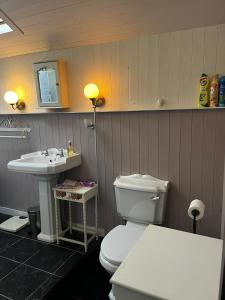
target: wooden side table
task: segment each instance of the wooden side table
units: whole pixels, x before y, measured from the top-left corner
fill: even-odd
[[[88,245],[94,238],[98,239],[98,187],[96,183],[93,187],[85,187],[79,186],[72,189],[57,188],[53,188],[54,195],[55,201],[55,208],[56,230],[56,236],[57,244],[59,244],[59,240],[65,241],[82,245],[87,253]],[[90,199],[95,199],[95,230],[93,231],[87,230],[87,221],[86,204]],[[82,204],[83,208],[83,228],[76,226],[72,225],[72,214],[71,209],[72,203]],[[69,224],[67,228],[63,230],[62,229],[60,215],[61,217],[59,202],[61,201],[67,201],[69,204]],[[64,236],[69,231],[71,235],[73,230],[82,231],[84,235],[84,241],[77,240]],[[88,234],[92,234],[90,238],[88,238]]]

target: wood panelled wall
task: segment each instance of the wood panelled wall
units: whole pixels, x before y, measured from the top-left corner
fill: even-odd
[[[148,173],[163,179],[169,179],[171,183],[166,214],[166,225],[170,227],[188,231],[191,231],[191,221],[187,215],[187,211],[190,201],[196,198],[202,199],[206,205],[205,217],[200,223],[200,233],[211,236],[219,237],[220,233],[223,180],[223,167],[225,148],[225,111],[221,110],[213,111],[203,111],[189,110],[191,111],[98,113],[97,120],[98,153],[100,196],[100,225],[108,230],[121,221],[117,214],[113,186],[113,180],[119,174],[142,173]],[[49,147],[59,147],[66,146],[68,140],[71,139],[77,152],[82,151],[82,166],[67,173],[69,178],[95,179],[95,165],[93,131],[85,128],[83,119],[92,117],[92,114],[58,114],[21,116],[15,116],[32,128],[30,139],[26,140],[16,140],[0,139],[0,206],[10,207],[15,209],[26,210],[28,206],[38,203],[36,178],[25,174],[18,174],[8,171],[6,165],[9,160],[18,158],[21,154]]]
[[[200,28],[138,38],[103,44],[32,54],[0,59],[0,113],[12,113],[11,107],[2,100],[5,92],[12,89],[17,91],[21,98],[25,99],[27,106],[25,112],[44,112],[45,110],[38,108],[32,64],[37,61],[61,58],[67,62],[67,68],[70,103],[70,111],[81,112],[91,111],[91,106],[88,100],[84,98],[83,89],[88,82],[96,82],[99,86],[101,93],[106,99],[106,104],[101,111],[158,109],[157,102],[158,97],[165,100],[165,109],[193,108],[197,107],[198,84],[200,75],[204,72],[210,75],[216,73],[225,74],[225,24],[211,27]]]

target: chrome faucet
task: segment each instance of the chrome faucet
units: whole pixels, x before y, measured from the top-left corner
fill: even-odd
[[[48,156],[49,156],[49,154],[48,149],[47,149],[43,151],[42,150],[41,155]]]
[[[62,157],[64,157],[64,154],[63,149],[58,149],[58,151],[57,156]]]

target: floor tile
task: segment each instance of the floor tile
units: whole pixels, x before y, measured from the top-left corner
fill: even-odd
[[[73,230],[71,235],[68,231],[65,235],[65,237],[77,240],[83,242],[84,242],[84,233],[76,230]],[[89,243],[88,247],[88,251],[92,251],[99,243],[99,240],[101,240],[100,236],[97,241],[95,238]],[[77,246],[76,247],[75,250],[80,252],[81,253],[85,254],[85,251],[84,246],[76,244],[71,243],[67,243],[68,245],[68,247],[74,247],[73,245]],[[87,235],[87,239],[88,239],[93,235],[89,234]],[[64,246],[62,242],[64,242],[65,241],[60,241],[60,245],[62,245]]]
[[[99,261],[100,241],[97,248],[95,246],[94,250],[84,255],[82,260],[69,272],[67,276],[64,276],[60,282],[55,286],[52,289],[48,294],[45,300],[53,300],[57,299],[70,300],[106,300],[108,299],[108,295],[111,289],[111,285],[109,281],[111,277],[101,265]]]
[[[5,258],[0,257],[0,279],[7,275],[10,272],[20,264],[17,263],[12,261]]]
[[[99,237],[97,241],[95,238],[89,243],[88,248],[88,253],[94,251],[99,245],[101,243],[102,237]],[[77,251],[83,254],[85,254],[85,250],[83,246],[80,246],[78,250]]]
[[[2,295],[0,295],[0,300],[8,300],[10,298],[5,297]]]
[[[75,295],[69,293],[65,293],[63,296],[63,298],[58,298],[61,300],[61,299],[64,300],[100,300],[98,299],[91,299],[93,298],[85,299],[77,296],[73,296]],[[42,300],[49,300],[49,297],[45,298]],[[109,300],[109,298],[105,298],[107,299],[103,299],[105,300]]]
[[[29,225],[26,226],[17,232],[15,234],[19,236],[24,237],[31,239],[37,240],[37,234],[33,234]]]
[[[68,259],[71,254],[73,254],[73,251],[68,249],[51,245],[43,248],[26,262],[27,265],[30,265],[48,272],[53,273],[61,266],[66,259]]]
[[[81,245],[73,243],[60,240],[59,243],[59,247],[61,247],[76,251],[77,251],[79,250]],[[55,245],[57,246],[56,242]]]
[[[0,250],[4,249],[4,248],[8,247],[13,244],[20,240],[21,238],[16,236],[12,234],[7,233],[2,231],[0,231]]]
[[[12,216],[0,213],[0,223],[2,223],[8,219],[12,217]]]
[[[84,233],[80,231],[75,230],[74,229],[70,235],[69,231],[65,233],[65,237],[66,237],[76,240],[83,242],[84,242]],[[88,240],[91,236],[91,234],[87,234],[87,235]]]
[[[25,265],[21,265],[0,281],[0,294],[4,295],[15,300],[24,300],[36,289],[45,281],[49,278],[50,275],[46,273],[36,269],[30,267]]]
[[[0,253],[1,256],[15,260],[19,262],[23,262],[29,258],[36,252],[43,247],[47,245],[37,241],[26,239],[21,239],[15,244],[14,244],[6,249]]]
[[[80,262],[84,257],[82,254],[78,253],[74,253],[69,259],[67,259],[63,265],[56,270],[55,274],[59,276],[64,276]]]
[[[45,281],[44,282],[41,286],[34,291],[26,300],[39,300],[43,299],[46,294],[59,282],[60,278],[56,276],[52,275]]]

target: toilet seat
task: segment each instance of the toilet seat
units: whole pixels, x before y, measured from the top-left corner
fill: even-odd
[[[100,255],[103,260],[110,265],[115,267],[115,269],[118,267],[127,255],[128,253],[134,245],[146,227],[147,226],[131,226],[119,225],[110,231],[105,237],[102,242]]]
[[[107,270],[108,273],[112,275],[113,274],[114,274],[119,266],[118,265],[114,265],[107,261],[103,256],[101,251],[100,250],[99,256],[99,260],[104,269]]]

